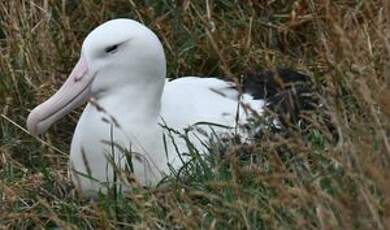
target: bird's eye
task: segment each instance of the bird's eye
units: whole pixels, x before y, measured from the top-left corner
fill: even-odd
[[[106,48],[105,47],[105,52],[108,53],[115,53],[117,51],[118,45],[113,45],[111,46],[110,46]]]

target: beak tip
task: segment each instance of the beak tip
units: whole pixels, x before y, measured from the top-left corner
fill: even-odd
[[[26,124],[27,129],[32,136],[36,137],[41,134],[38,129],[38,121],[36,120],[36,116],[34,116],[34,109],[28,116]]]

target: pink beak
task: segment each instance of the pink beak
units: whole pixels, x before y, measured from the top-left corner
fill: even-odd
[[[82,54],[79,60],[68,78],[59,90],[51,97],[49,99],[32,110],[27,119],[27,127],[30,133],[35,136],[42,134],[54,123],[63,117],[71,111],[85,102],[88,98],[90,94],[90,87],[94,77],[88,73],[88,66],[85,58]]]

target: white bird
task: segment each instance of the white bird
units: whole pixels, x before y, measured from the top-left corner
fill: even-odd
[[[188,152],[188,148],[184,140],[177,135],[173,134],[174,143],[167,137],[164,142],[163,134],[169,132],[161,126],[169,127],[180,132],[200,122],[207,122],[235,128],[238,122],[245,122],[248,116],[247,111],[238,99],[243,97],[243,103],[260,114],[264,105],[264,100],[256,100],[249,94],[240,95],[233,84],[216,78],[185,77],[171,81],[166,81],[166,61],[162,45],[157,36],[145,26],[133,20],[127,19],[115,19],[98,26],[87,36],[83,43],[79,61],[62,87],[50,98],[31,112],[27,121],[27,126],[32,135],[41,135],[54,123],[78,106],[88,101],[75,130],[70,149],[70,174],[77,188],[83,192],[105,191],[106,184],[114,181],[114,168],[124,168],[126,164],[125,155],[132,152],[132,164],[134,176],[142,185],[149,186],[155,185],[164,177],[170,173],[169,165],[177,170],[183,163],[179,156],[178,152],[182,154]],[[196,134],[196,128],[189,137],[197,149],[203,149],[202,142],[208,137]],[[233,130],[222,128],[214,128],[219,133],[229,133]],[[212,128],[203,127],[207,132]]]

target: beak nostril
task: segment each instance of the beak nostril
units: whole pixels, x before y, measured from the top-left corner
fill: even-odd
[[[85,75],[87,71],[87,63],[84,56],[82,54],[79,61],[76,65],[77,66],[79,66],[79,68],[75,68],[74,71],[75,72],[70,74],[74,75],[74,81],[77,82],[81,81],[82,79]]]
[[[81,80],[83,77],[83,75],[79,75],[79,76],[76,75],[74,79],[75,83],[76,82],[82,81]]]

